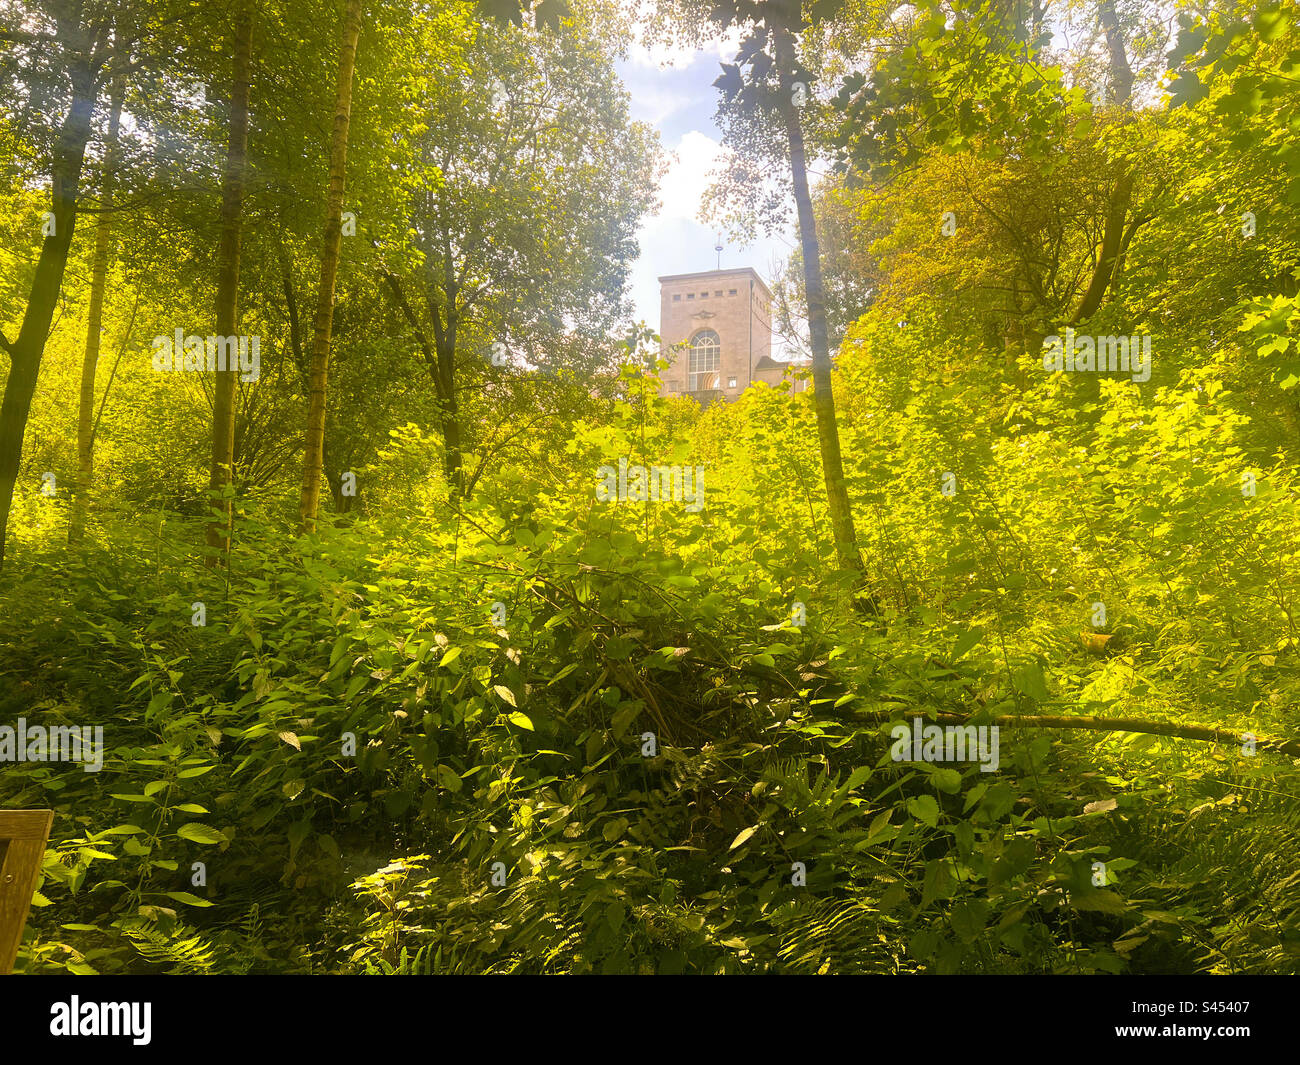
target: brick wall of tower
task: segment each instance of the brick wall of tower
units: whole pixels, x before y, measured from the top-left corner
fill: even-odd
[[[710,329],[718,335],[720,342],[719,388],[726,399],[734,401],[751,381],[750,365],[771,354],[771,293],[753,270],[745,268],[661,277],[661,310],[660,333],[664,357],[673,361],[671,367],[663,372],[661,394],[681,394],[689,390],[689,350],[672,350],[678,342],[692,340],[701,330]]]

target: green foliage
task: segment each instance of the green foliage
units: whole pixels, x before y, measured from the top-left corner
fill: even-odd
[[[179,550],[153,557],[101,551],[83,564],[51,554],[5,592],[6,714],[104,724],[109,751],[99,775],[28,763],[5,775],[5,804],[52,804],[59,813],[24,964],[31,970],[470,972],[942,972],[1293,971],[1298,916],[1287,894],[1297,852],[1264,845],[1295,826],[1285,765],[1174,741],[1005,730],[998,771],[892,761],[886,721],[957,711],[995,716],[1073,707],[1085,713],[1217,720],[1280,733],[1300,688],[1288,618],[1294,593],[1271,560],[1294,555],[1295,495],[1279,469],[1243,499],[1232,435],[1244,428],[1211,373],[1143,402],[1135,386],[1115,386],[1099,422],[1071,421],[1067,395],[1054,383],[1020,399],[1010,433],[974,384],[892,400],[864,359],[843,361],[853,490],[883,517],[865,544],[889,617],[885,628],[859,621],[825,563],[831,555],[815,480],[796,487],[810,454],[807,396],[761,388],[701,419],[684,449],[677,401],[658,399],[631,369],[607,419],[574,431],[560,471],[499,467],[456,512],[431,505],[419,525],[385,512],[292,543],[282,527],[246,506],[228,578],[204,576],[179,549],[194,532],[173,524],[161,540]],[[592,504],[595,466],[622,452],[637,461],[706,463],[707,506],[698,520],[667,506]],[[1091,660],[1077,644],[1092,598],[1104,599],[1126,651]],[[1192,830],[1212,816],[1238,818],[1230,850]],[[956,497],[936,491],[942,469],[957,471]],[[207,627],[189,624],[193,599],[208,603]],[[808,625],[789,624],[793,599],[809,604]],[[207,886],[191,885],[192,862],[208,863]],[[1236,884],[1227,900],[1194,886]],[[1108,863],[1104,887],[1093,883],[1093,861]]]
[[[323,102],[295,98],[261,69],[241,301],[246,325],[269,336],[263,380],[241,392],[231,551],[204,565],[208,392],[199,375],[168,383],[127,355],[105,403],[89,536],[68,546],[66,495],[42,495],[39,472],[72,470],[85,291],[73,277],[42,368],[0,588],[0,723],[103,728],[103,767],[14,760],[0,775],[0,807],[53,808],[56,817],[18,966],[25,973],[663,973],[1300,973],[1300,821],[1295,760],[1246,737],[1291,737],[1300,700],[1297,294],[1289,287],[1300,238],[1285,209],[1294,179],[1291,5],[1183,23],[1171,99],[1138,114],[1098,114],[1041,37],[982,3],[907,11],[889,45],[862,55],[837,106],[803,116],[811,156],[841,149],[863,179],[890,174],[893,187],[826,186],[838,349],[833,382],[845,476],[865,570],[838,568],[812,397],[784,382],[708,408],[660,395],[655,337],[622,321],[622,287],[653,170],[650,134],[632,121],[611,64],[619,38],[594,8],[492,3],[380,8],[362,36],[354,129],[359,236],[341,263],[326,444],[335,507],[302,535],[293,506],[316,209],[296,189],[324,173]],[[212,304],[205,252],[168,253],[151,231],[203,234],[210,207],[177,196],[152,206],[109,276],[106,352]],[[1154,162],[1134,176],[1125,263],[1090,328],[1151,334],[1156,364],[1151,380],[1044,373],[1035,331],[1066,318],[1095,262],[1118,164],[1131,168],[1148,148]],[[721,5],[712,22],[756,31],[721,80],[734,129],[761,140],[778,88],[776,32],[803,35],[784,80],[831,70],[815,45],[853,39],[851,4]],[[148,129],[177,127],[160,161],[131,150],[124,185],[173,182],[216,144],[219,111],[131,83]],[[19,318],[38,198],[24,175],[5,173],[0,326]],[[999,727],[997,761],[899,758],[897,729],[917,722]],[[675,500],[602,500],[596,487],[620,463],[702,469],[703,508]],[[270,11],[269,56],[296,59],[314,85],[331,67],[325,32],[303,10]],[[1240,746],[1127,730],[1169,724],[1220,728]],[[212,76],[205,22],[182,61],[186,85]],[[35,152],[40,138],[5,101],[3,142]],[[518,342],[505,369],[480,357],[498,334]],[[465,490],[443,463],[459,427]],[[1247,209],[1268,223],[1246,247],[1237,222]],[[1123,729],[1071,730],[1077,717],[1124,719]],[[944,235],[937,217],[957,205],[958,231]],[[365,487],[353,497],[337,485],[346,469]]]
[[[989,2],[957,5],[959,15],[951,27],[944,4],[920,4],[905,46],[884,51],[872,73],[847,75],[835,101],[843,121],[835,141],[857,170],[870,179],[885,179],[898,169],[906,170],[917,163],[926,149],[935,146],[954,152],[976,148],[983,159],[1028,158],[1046,162],[1073,116],[1088,115],[1091,109],[1080,87],[1066,87],[1061,70],[1041,61],[1037,54],[1045,40],[1028,41],[1019,27],[1004,24],[1003,4]]]

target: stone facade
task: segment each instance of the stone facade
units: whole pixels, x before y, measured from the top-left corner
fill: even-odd
[[[660,335],[664,357],[673,362],[663,373],[661,395],[690,395],[705,404],[718,400],[733,400],[755,380],[777,383],[782,379],[785,365],[771,360],[771,291],[753,269],[740,268],[659,277],[661,292]],[[690,346],[673,351],[676,345],[684,341]]]

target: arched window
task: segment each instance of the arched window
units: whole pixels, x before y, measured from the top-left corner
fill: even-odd
[[[716,333],[711,330],[702,330],[692,337],[689,358],[689,387],[691,391],[703,391],[720,388],[720,339]]]

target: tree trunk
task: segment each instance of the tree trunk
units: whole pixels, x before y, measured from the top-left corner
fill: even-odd
[[[52,164],[52,198],[53,232],[45,237],[37,263],[28,302],[18,336],[12,343],[0,336],[0,344],[8,353],[12,362],[0,412],[0,570],[3,566],[9,518],[20,465],[25,429],[38,378],[41,360],[60,292],[75,225],[80,180],[97,94],[94,74],[84,60],[69,70],[73,97],[54,149]]]
[[[344,17],[336,93],[336,104],[331,147],[329,179],[320,281],[311,364],[309,406],[300,506],[300,529],[305,532],[313,530],[319,507],[326,413],[326,395],[335,285],[341,246],[341,220],[345,181],[353,78],[361,21],[361,0],[348,0]]]
[[[456,324],[454,318],[449,327],[443,327],[439,302],[432,293],[427,299],[428,314],[433,327],[434,339],[431,344],[405,293],[399,278],[382,268],[379,274],[388,285],[395,304],[409,325],[418,344],[434,387],[437,400],[439,423],[444,441],[444,471],[453,498],[460,497],[464,491],[464,475],[461,436],[455,392],[455,348]]]
[[[445,474],[453,500],[463,496],[464,482],[462,446],[458,407],[455,392],[455,352],[457,324],[453,318],[448,327],[437,330],[438,335],[435,344],[437,351],[436,377],[441,427],[444,440],[444,458]]]
[[[1127,217],[1132,202],[1133,176],[1126,164],[1121,162],[1109,199],[1100,253],[1088,287],[1070,323],[1076,325],[1090,317],[1097,311],[1118,273],[1117,267],[1126,249],[1125,234]],[[1131,98],[1133,75],[1125,53],[1123,40],[1112,0],[1103,0],[1098,6],[1099,16],[1104,30],[1110,55],[1111,81],[1109,95],[1111,104],[1127,107]]]
[[[455,275],[455,264],[449,236],[444,229],[441,246],[435,245],[433,235],[429,236],[425,249],[426,263],[429,267],[440,262],[443,275],[441,297],[431,275],[426,279],[426,306],[433,327],[436,362],[431,366],[438,400],[439,416],[444,442],[444,469],[451,499],[457,500],[463,497],[464,482],[462,440],[455,381],[459,319],[457,300],[459,290]]]
[[[861,573],[863,568],[843,471],[832,384],[831,367],[819,244],[808,183],[802,133],[792,90],[795,59],[793,46],[788,30],[776,28],[774,36],[778,69],[783,73],[780,106],[789,141],[792,182],[797,208],[811,346],[815,409],[823,471],[838,562],[841,568]]]
[[[1116,273],[1116,266],[1121,255],[1123,234],[1131,200],[1133,179],[1127,170],[1121,170],[1110,195],[1099,256],[1087,289],[1070,323],[1076,325],[1092,316],[1099,309]]]
[[[79,543],[83,539],[88,497],[93,477],[93,431],[97,366],[100,353],[102,315],[112,236],[112,211],[116,182],[117,148],[125,85],[120,75],[112,84],[108,136],[104,157],[104,173],[102,181],[101,214],[97,225],[92,267],[86,342],[83,360],[77,428],[78,444],[78,468],[68,535],[69,544]]]
[[[215,315],[217,335],[228,337],[238,335],[237,301],[239,280],[242,209],[247,158],[253,20],[249,0],[244,0],[238,7],[232,32],[233,77],[231,90],[227,157],[223,176]],[[213,511],[207,529],[207,568],[214,568],[228,551],[232,511],[230,501],[224,497],[226,487],[233,482],[235,403],[238,367],[227,363],[227,370],[215,369],[212,454],[209,487],[210,507]]]

